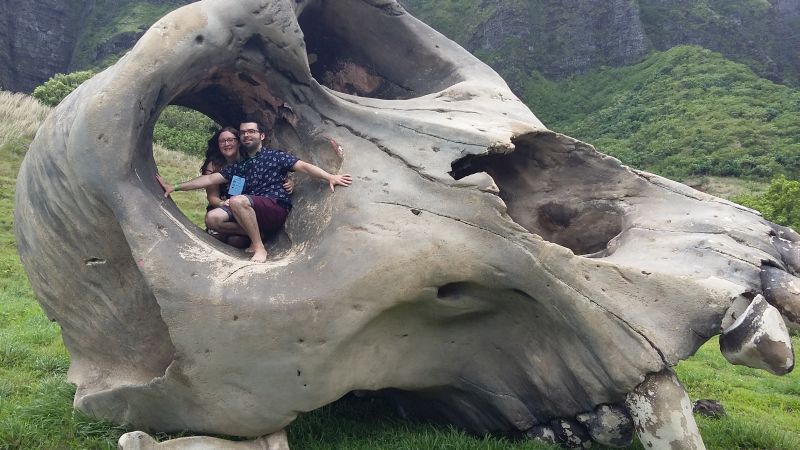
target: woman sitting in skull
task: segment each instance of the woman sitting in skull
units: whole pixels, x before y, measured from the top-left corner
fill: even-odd
[[[200,171],[203,176],[221,171],[226,165],[237,162],[244,157],[240,150],[239,131],[233,127],[227,126],[220,129],[209,139],[204,161]],[[228,192],[229,184],[225,183],[221,185],[212,185],[205,188],[208,202],[205,220],[207,226],[206,231],[219,240],[237,248],[247,248],[251,242],[246,235],[224,234],[210,229],[208,225],[208,212],[222,206],[229,197]],[[287,178],[282,186],[290,195],[293,191],[294,185],[292,178]]]

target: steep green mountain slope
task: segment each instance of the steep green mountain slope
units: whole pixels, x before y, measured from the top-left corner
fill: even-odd
[[[679,179],[692,175],[709,175],[763,178],[781,173],[794,178],[800,176],[800,91],[764,80],[743,65],[729,61],[719,54],[698,47],[684,46],[655,54],[638,64],[629,67],[600,70],[561,81],[550,81],[536,73],[526,84],[523,97],[537,115],[549,128],[595,144],[600,151],[616,156],[629,165]]]

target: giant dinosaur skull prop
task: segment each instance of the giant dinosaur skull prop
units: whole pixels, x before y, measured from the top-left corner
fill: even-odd
[[[61,326],[72,360],[68,378],[78,385],[75,407],[99,417],[147,428],[258,436],[282,429],[300,413],[318,408],[353,390],[388,390],[403,406],[479,433],[501,431],[567,438],[583,426],[597,440],[624,445],[631,427],[625,402],[641,435],[664,439],[659,427],[670,427],[685,446],[701,446],[689,412],[670,393],[680,388],[667,368],[690,355],[710,337],[725,330],[723,350],[730,360],[784,373],[793,367],[792,349],[776,308],[797,322],[798,235],[767,222],[752,211],[648,173],[632,170],[580,141],[547,130],[491,69],[405,12],[393,0],[206,0],[181,8],[155,24],[120,62],[84,84],[55,109],[37,134],[18,177],[15,224],[20,254],[43,309]],[[273,127],[272,143],[333,172],[353,173],[354,185],[331,194],[323,184],[300,179],[286,232],[269,245],[270,261],[259,265],[211,238],[187,220],[156,184],[151,142],[155,120],[167,104],[189,105],[222,123],[237,123],[242,114],[259,114]],[[676,426],[673,412],[685,414]]]

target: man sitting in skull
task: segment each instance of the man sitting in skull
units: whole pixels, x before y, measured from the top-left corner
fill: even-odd
[[[243,234],[250,238],[251,244],[245,251],[253,254],[251,262],[266,262],[267,254],[262,238],[262,233],[271,233],[281,229],[292,207],[290,196],[283,187],[283,183],[289,170],[300,172],[328,181],[332,193],[336,185],[348,186],[353,182],[350,174],[334,175],[312,164],[307,163],[284,151],[268,148],[263,145],[266,135],[265,129],[259,121],[247,118],[241,123],[239,129],[241,144],[247,152],[247,158],[226,166],[219,172],[203,175],[186,182],[181,182],[171,185],[158,176],[167,198],[173,191],[202,189],[209,186],[230,183],[229,193],[231,198],[223,202],[221,206],[208,213],[208,222],[215,231],[226,234]]]

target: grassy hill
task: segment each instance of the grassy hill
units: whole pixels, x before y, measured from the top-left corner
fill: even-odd
[[[684,46],[654,54],[639,64],[622,68],[605,69],[561,81],[550,81],[537,74],[526,85],[524,100],[548,127],[594,144],[599,150],[617,157],[626,164],[678,179],[702,175],[767,179],[780,174],[793,178],[800,176],[800,91],[759,78],[746,66],[729,61],[719,54],[693,46]]]
[[[0,172],[0,281],[0,450],[21,449],[67,449],[80,448],[115,449],[117,438],[129,429],[98,421],[71,409],[75,388],[66,378],[70,358],[61,340],[59,327],[47,320],[37,303],[15,250],[12,215],[16,175],[35,130],[49,110],[28,96],[0,92]],[[720,400],[728,411],[728,417],[718,420],[698,418],[699,426],[709,449],[755,448],[788,450],[800,448],[800,371],[780,378],[758,370],[731,366],[719,354],[716,339],[712,339],[694,357],[678,366],[677,370],[692,398],[712,398]],[[378,399],[347,398],[332,405],[302,416],[287,429],[292,448],[305,450],[412,449],[449,449],[526,450],[555,448],[532,442],[510,441],[504,438],[467,436],[456,430],[401,420],[391,406]],[[197,157],[156,147],[155,156],[160,172],[170,178],[187,178],[196,174],[200,162]],[[201,224],[205,202],[201,193],[181,193],[174,197],[185,214],[197,224]],[[800,338],[794,337],[795,350],[800,348]]]

